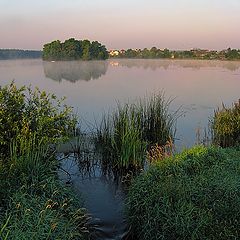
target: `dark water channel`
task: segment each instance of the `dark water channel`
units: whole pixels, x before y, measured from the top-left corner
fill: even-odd
[[[61,168],[59,172],[59,175],[64,184],[71,184],[73,187],[75,192],[83,203],[91,218],[89,222],[90,232],[91,239],[98,240],[122,239],[129,240],[134,238],[130,234],[129,226],[128,225],[125,214],[125,202],[127,190],[126,177],[118,175],[110,170],[107,171],[101,167],[100,155],[93,151],[93,147],[88,141],[88,145],[87,149],[78,149],[76,152],[76,145],[74,140],[59,147],[59,159],[61,163]]]

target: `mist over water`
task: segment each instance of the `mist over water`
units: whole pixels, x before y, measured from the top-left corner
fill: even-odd
[[[181,107],[184,113],[183,117],[178,119],[177,128],[177,144],[182,147],[192,146],[196,140],[196,129],[204,130],[208,124],[209,117],[211,117],[215,108],[221,106],[222,102],[228,105],[239,99],[240,79],[240,62],[220,61],[190,60],[175,60],[111,59],[107,61],[93,61],[85,62],[81,61],[63,62],[44,62],[41,60],[18,60],[0,61],[0,77],[1,85],[4,85],[14,80],[17,85],[29,85],[36,86],[49,92],[54,93],[59,97],[67,96],[66,103],[74,107],[74,110],[82,121],[82,125],[84,130],[88,128],[94,129],[94,125],[99,121],[103,112],[113,108],[118,100],[122,102],[131,101],[139,97],[159,91],[164,91],[166,98],[174,98],[171,108],[173,110]]]

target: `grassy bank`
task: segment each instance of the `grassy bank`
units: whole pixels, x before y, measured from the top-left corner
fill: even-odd
[[[134,182],[131,187],[128,198],[128,217],[134,233],[141,239],[222,239],[239,239],[240,235],[239,227],[240,221],[240,161],[240,153],[239,149],[222,149],[214,147],[207,148],[202,146],[197,146],[174,157],[170,157],[156,163],[146,172],[139,176]]]
[[[0,236],[4,239],[17,239],[21,240],[26,239],[83,239],[85,230],[87,230],[85,225],[87,218],[84,211],[70,189],[59,182],[57,175],[58,164],[53,155],[51,156],[47,150],[37,150],[35,145],[34,148],[30,148],[28,152],[16,159],[12,158],[9,162],[10,165],[1,166],[0,174],[1,180],[0,186],[1,192],[1,197],[3,209],[3,213],[1,217],[2,228]]]
[[[72,135],[76,124],[76,120],[72,113],[70,108],[66,106],[62,100],[58,100],[54,95],[50,95],[37,89],[33,91],[25,87],[19,88],[13,83],[5,87],[0,87],[0,120],[1,126],[0,147],[1,151],[0,156],[0,238],[5,240],[10,239],[84,239],[86,231],[86,226],[87,216],[69,189],[59,182],[57,174],[59,164],[56,159],[54,150],[49,147],[49,144],[56,143],[65,140]]]

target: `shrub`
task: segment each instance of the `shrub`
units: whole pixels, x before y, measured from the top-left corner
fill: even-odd
[[[86,226],[87,216],[68,189],[59,182],[57,175],[58,162],[54,153],[50,147],[50,144],[65,140],[72,135],[76,125],[76,119],[73,115],[71,109],[63,103],[63,99],[58,100],[55,95],[48,94],[38,89],[34,91],[25,87],[18,88],[12,83],[8,86],[4,87],[0,87],[0,146],[1,150],[0,155],[0,239],[65,239],[83,239],[84,235],[87,231]]]
[[[229,147],[239,145],[240,141],[240,99],[239,102],[235,103],[232,107],[233,108],[226,108],[223,104],[223,108],[215,111],[214,116],[212,122],[213,142],[218,145],[222,147]]]
[[[14,141],[19,141],[24,138],[27,139],[34,135],[35,135],[36,139],[40,139],[45,143],[53,143],[61,140],[72,132],[76,124],[76,120],[71,111],[72,109],[68,107],[64,104],[63,99],[58,100],[54,94],[46,94],[46,91],[41,91],[37,88],[33,91],[25,86],[18,88],[12,83],[5,87],[0,87],[0,143],[1,153],[0,157],[4,158],[9,155],[10,149],[10,144]]]
[[[239,229],[240,219],[240,160],[240,151],[229,149],[224,150],[212,147],[208,148],[198,146],[184,152],[174,157],[167,158],[151,166],[149,170],[136,178],[131,187],[128,195],[127,206],[128,219],[132,227],[133,233],[142,240],[173,239],[240,239],[240,233]]]

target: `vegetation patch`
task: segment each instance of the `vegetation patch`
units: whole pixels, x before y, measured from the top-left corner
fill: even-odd
[[[123,104],[118,104],[117,110],[110,114],[105,115],[97,131],[97,142],[103,153],[103,164],[105,165],[109,164],[115,167],[128,169],[129,168],[141,168],[143,167],[147,149],[151,146],[157,144],[155,145],[163,146],[174,141],[175,127],[175,123],[177,116],[177,112],[170,114],[169,107],[171,100],[166,100],[163,94],[161,93],[140,99],[136,102]]]
[[[207,239],[239,239],[240,235],[239,227],[240,219],[240,176],[240,153],[239,149],[223,149],[212,147],[207,148],[202,146],[197,146],[178,155],[161,160],[151,166],[150,169],[135,179],[129,191],[127,207],[128,218],[134,234],[141,239]]]
[[[5,240],[12,239],[82,239],[87,231],[86,226],[87,216],[68,189],[59,182],[57,175],[58,163],[56,159],[54,150],[50,147],[52,143],[63,141],[70,137],[73,133],[76,126],[76,119],[72,113],[70,108],[65,105],[62,100],[58,100],[54,95],[49,95],[44,92],[37,89],[33,91],[29,88],[23,87],[19,88],[13,83],[5,87],[0,87],[0,126],[1,130],[0,141],[0,146],[1,150],[0,157],[0,238]]]
[[[15,59],[37,59],[42,57],[42,51],[29,50],[11,49],[0,49],[0,60]]]
[[[240,144],[240,99],[238,102],[234,103],[232,107],[231,108],[227,108],[223,105],[222,109],[218,109],[216,110],[211,124],[213,135],[213,142],[218,145],[222,147],[227,147],[236,146]]]
[[[4,239],[20,239],[18,240],[29,239],[83,239],[87,232],[86,225],[88,218],[85,211],[81,207],[78,200],[71,194],[71,190],[60,184],[56,174],[57,168],[57,163],[53,157],[48,155],[48,151],[44,151],[36,150],[36,145],[25,154],[16,159],[12,158],[10,163],[11,165],[10,170],[5,169],[1,169],[1,181],[0,185],[3,204],[5,211],[1,218],[0,224],[1,232],[0,236]],[[8,180],[3,181],[3,177]]]
[[[43,55],[42,53],[43,60],[57,61],[58,60],[104,60],[108,58],[108,53],[106,47],[97,41],[90,42],[89,40],[77,40],[73,38],[71,38],[62,43],[58,40],[56,40],[50,43],[45,44],[43,50]]]

